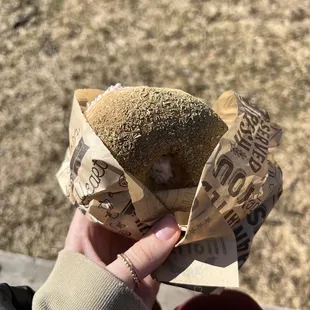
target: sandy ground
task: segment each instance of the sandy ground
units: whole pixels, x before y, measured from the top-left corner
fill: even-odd
[[[232,89],[268,110],[274,121],[281,124],[285,130],[281,148],[276,157],[284,172],[284,194],[264,226],[254,240],[251,256],[241,272],[241,288],[262,303],[305,309],[310,309],[309,227],[310,223],[309,200],[310,182],[308,142],[310,135],[310,31],[310,12],[307,0],[211,1],[110,1],[44,0],[40,1],[22,0],[18,1],[0,0],[0,86],[0,141],[0,184],[1,198],[0,249],[46,258],[55,258],[57,251],[62,247],[73,209],[62,195],[54,176],[62,160],[67,144],[67,129],[73,91],[77,88],[106,88],[117,81],[127,85],[140,85],[163,86],[182,89],[212,104],[224,90]]]

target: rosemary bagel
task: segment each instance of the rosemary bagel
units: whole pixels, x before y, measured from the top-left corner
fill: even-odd
[[[183,91],[172,89],[141,86],[142,87],[125,87],[107,92],[94,102],[85,113],[86,118],[94,131],[106,146],[122,167],[126,171],[132,174],[153,191],[167,189],[172,189],[197,186],[204,166],[207,160],[221,137],[227,130],[227,126],[215,112],[205,103],[199,99]]]

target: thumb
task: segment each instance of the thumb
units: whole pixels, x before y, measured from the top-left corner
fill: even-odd
[[[180,231],[176,222],[172,215],[168,215],[155,224],[154,226],[146,236],[137,242],[125,252],[125,254],[132,264],[140,280],[142,280],[151,273],[164,262],[174,247],[180,236]],[[118,258],[105,268],[125,283],[130,288],[134,289],[136,284],[135,283],[128,267],[124,263],[121,258]]]

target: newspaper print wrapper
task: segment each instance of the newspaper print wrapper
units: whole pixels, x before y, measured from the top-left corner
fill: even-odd
[[[281,194],[282,188],[282,175],[281,170],[272,158],[271,152],[278,146],[282,132],[280,127],[270,122],[269,116],[265,111],[252,106],[237,94],[231,91],[225,92],[217,101],[212,108],[226,123],[229,128],[219,142],[205,165],[197,188],[185,188],[152,193],[138,180],[122,168],[92,129],[84,116],[87,104],[104,92],[100,90],[85,89],[75,91],[69,129],[69,147],[57,177],[62,190],[72,203],[91,219],[102,224],[108,229],[125,236],[138,240],[143,237],[154,223],[166,214],[174,214],[182,232],[182,237],[169,257],[154,273],[157,280],[168,284],[203,292],[210,292],[217,288],[238,286],[238,270],[246,260],[250,251],[250,246],[254,236],[265,220]]]

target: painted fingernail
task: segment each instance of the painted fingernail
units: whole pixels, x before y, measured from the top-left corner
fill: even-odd
[[[156,224],[155,229],[155,234],[157,237],[158,238],[162,240],[167,240],[171,238],[178,230],[179,229],[174,217],[175,216],[170,215],[166,215],[159,223]]]

